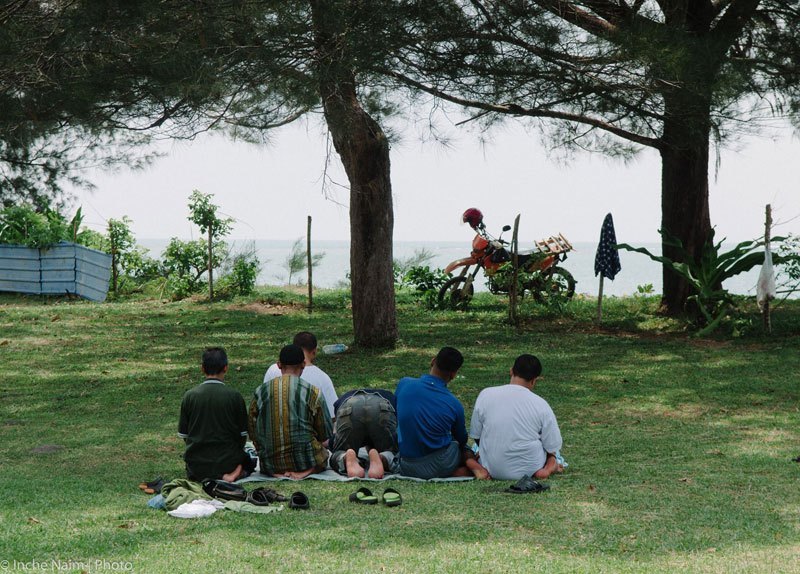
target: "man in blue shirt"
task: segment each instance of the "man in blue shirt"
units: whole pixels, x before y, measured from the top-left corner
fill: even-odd
[[[463,356],[456,348],[443,347],[431,362],[430,372],[418,378],[406,377],[399,381],[396,390],[400,468],[401,474],[426,479],[440,477],[473,475],[480,479],[490,478],[488,473],[466,449],[467,435],[463,405],[447,388],[463,364]]]

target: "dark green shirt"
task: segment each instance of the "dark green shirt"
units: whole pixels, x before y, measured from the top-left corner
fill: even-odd
[[[248,419],[244,400],[239,392],[228,387],[217,379],[209,379],[185,393],[181,405],[178,435],[184,439],[186,446],[184,457],[188,477],[193,480],[201,480],[205,478],[219,478],[235,469],[238,464],[242,463],[246,455],[243,448],[247,438]]]

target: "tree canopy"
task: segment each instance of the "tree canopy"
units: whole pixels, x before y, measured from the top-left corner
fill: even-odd
[[[413,89],[475,110],[474,118],[488,125],[503,117],[536,118],[550,142],[564,147],[627,155],[645,146],[657,149],[662,158],[662,230],[680,239],[689,254],[698,259],[711,234],[708,200],[709,141],[723,144],[727,138],[762,128],[769,119],[799,118],[800,102],[800,2],[785,0],[584,0],[453,0],[426,4],[407,32],[419,40],[406,43],[384,72]],[[687,284],[664,269],[664,302],[672,312],[681,311],[689,293]],[[665,243],[664,255],[679,260],[683,254]]]

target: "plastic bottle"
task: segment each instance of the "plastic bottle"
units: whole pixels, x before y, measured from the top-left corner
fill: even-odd
[[[345,352],[349,348],[344,344],[339,343],[335,344],[324,345],[322,348],[322,352],[327,355],[336,354]]]

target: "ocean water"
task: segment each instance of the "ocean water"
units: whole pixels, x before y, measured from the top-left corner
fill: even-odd
[[[621,270],[613,281],[604,280],[604,296],[622,296],[634,294],[639,286],[652,285],[654,293],[661,293],[661,266],[644,255],[620,250]],[[290,240],[229,241],[234,251],[255,247],[262,266],[258,281],[262,285],[286,285],[288,277],[286,260],[291,253],[294,241]],[[348,241],[321,241],[312,242],[312,254],[324,254],[321,262],[313,271],[313,280],[315,287],[336,287],[344,284],[350,266]],[[396,241],[394,245],[394,259],[399,260],[407,259],[423,249],[432,254],[433,258],[425,264],[433,268],[444,268],[449,262],[468,256],[471,248],[470,241],[456,242]],[[576,292],[596,296],[598,292],[599,278],[594,276],[594,261],[597,243],[574,243],[574,249],[560,265],[572,273],[577,282]],[[758,272],[758,268],[733,278],[723,285],[732,293],[754,295]],[[168,243],[168,239],[145,239],[138,242],[148,249],[152,257],[159,257]],[[655,254],[660,254],[660,244],[645,243],[637,246],[645,247]],[[476,291],[486,291],[485,283],[480,274],[475,285]],[[293,277],[291,282],[305,281],[306,275],[304,270],[299,277]]]

